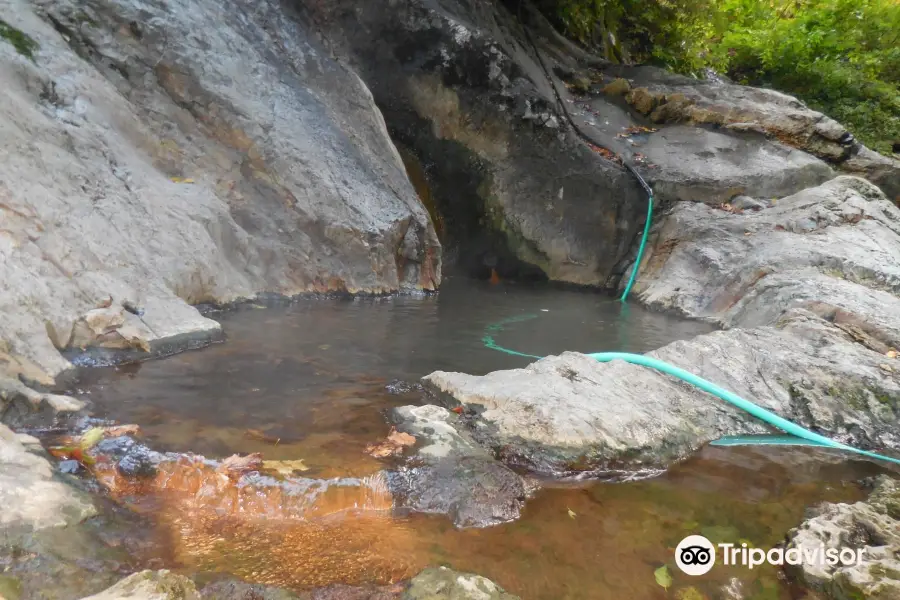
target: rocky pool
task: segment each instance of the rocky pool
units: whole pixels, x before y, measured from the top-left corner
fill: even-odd
[[[299,493],[309,510],[287,514],[285,493],[253,492],[251,497],[201,510],[171,491],[198,493],[207,483],[202,469],[173,470],[162,489],[121,490],[112,500],[142,516],[143,536],[156,541],[142,545],[137,560],[212,579],[226,575],[300,591],[335,584],[388,584],[408,578],[430,564],[481,574],[526,600],[696,598],[789,599],[798,593],[771,568],[741,570],[724,567],[694,579],[674,570],[672,550],[685,535],[699,531],[711,539],[772,547],[802,520],[805,508],[822,501],[851,501],[864,497],[861,480],[880,471],[874,464],[805,448],[710,447],[657,478],[622,483],[530,481],[534,491],[518,521],[483,529],[456,529],[445,515],[397,514],[376,479],[392,462],[367,455],[366,446],[383,440],[390,430],[387,414],[392,407],[423,402],[421,391],[411,384],[436,369],[476,374],[524,366],[530,361],[484,347],[485,329],[505,319],[511,322],[493,336],[504,346],[532,354],[611,350],[642,352],[711,330],[709,326],[623,305],[602,295],[547,287],[488,283],[448,277],[439,295],[346,300],[324,299],[250,305],[210,315],[224,324],[226,343],[156,361],[83,371],[77,390],[96,416],[141,426],[141,441],[158,451],[222,458],[237,453],[262,453],[265,460],[293,461],[297,480],[365,482],[365,494],[340,485]],[[653,573],[668,562],[673,580],[667,591]]]

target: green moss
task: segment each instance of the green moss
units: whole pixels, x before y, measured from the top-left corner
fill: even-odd
[[[22,593],[22,586],[19,580],[10,576],[0,575],[0,598],[4,598],[7,600],[19,600]]]
[[[33,61],[34,59],[34,53],[39,47],[38,43],[26,34],[10,25],[0,18],[0,37],[7,41],[15,48],[17,52]]]

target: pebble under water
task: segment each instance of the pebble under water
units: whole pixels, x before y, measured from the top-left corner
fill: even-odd
[[[750,571],[722,566],[697,579],[682,575],[674,566],[673,549],[684,536],[698,532],[713,540],[772,547],[802,520],[805,508],[823,501],[853,501],[864,496],[858,480],[879,472],[877,465],[813,448],[710,447],[655,479],[620,484],[543,482],[517,522],[481,530],[456,530],[445,516],[394,516],[377,474],[389,465],[364,453],[366,446],[384,439],[390,428],[385,416],[390,407],[423,401],[412,383],[436,369],[477,374],[527,365],[530,360],[485,349],[481,339],[487,326],[516,316],[537,315],[494,334],[499,344],[528,353],[549,354],[566,350],[643,352],[711,330],[710,326],[654,313],[595,294],[540,286],[493,284],[450,277],[436,296],[341,300],[307,299],[267,306],[249,305],[210,316],[223,322],[227,342],[162,360],[82,372],[79,389],[97,416],[140,425],[144,442],[155,450],[220,458],[236,453],[262,452],[266,460],[303,462],[291,488],[317,490],[301,502],[276,483],[260,480],[252,498],[240,498],[241,492],[212,485],[207,465],[178,460],[163,468],[158,489],[119,489],[113,499],[149,517],[165,551],[147,558],[193,575],[227,574],[251,581],[301,590],[333,584],[394,583],[434,564],[484,575],[525,600],[711,598],[786,599],[798,594],[771,566]],[[668,591],[657,583],[653,572],[666,563],[674,580]],[[115,474],[97,469],[98,480],[115,490]],[[222,497],[199,496],[214,488]]]

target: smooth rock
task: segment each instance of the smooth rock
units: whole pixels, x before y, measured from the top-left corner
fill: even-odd
[[[788,534],[789,547],[861,550],[863,559],[860,563],[831,565],[803,563],[799,566],[788,567],[792,573],[801,578],[806,585],[834,600],[897,600],[900,596],[900,482],[882,476],[868,501],[851,504],[824,504],[813,511],[813,515],[805,520],[802,525]]]
[[[397,423],[397,429],[417,437],[417,450],[404,467],[390,474],[388,481],[398,506],[415,512],[447,514],[458,528],[485,527],[518,519],[526,494],[525,485],[522,478],[496,459],[487,451],[475,442],[465,428],[460,417],[444,408],[432,405],[399,407],[393,410],[393,418]]]
[[[186,577],[164,570],[154,571],[146,570],[127,577],[107,590],[81,600],[200,600],[201,597],[192,581]]]
[[[518,600],[518,597],[508,593],[488,579],[474,574],[457,572],[446,567],[428,568],[411,580],[409,587],[402,596],[403,600]]]
[[[54,478],[54,468],[46,458],[40,445],[35,438],[15,434],[4,425],[0,425],[0,538],[8,542],[16,540],[19,536],[51,528],[74,525],[96,514],[96,509],[84,493]]]

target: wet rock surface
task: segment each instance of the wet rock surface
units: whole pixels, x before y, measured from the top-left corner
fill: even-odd
[[[468,573],[461,573],[445,567],[427,569],[412,579],[409,587],[402,596],[403,600],[518,600],[518,597],[508,593],[486,578]]]
[[[458,528],[485,527],[518,519],[526,494],[526,487],[521,477],[491,455],[488,451],[473,440],[458,415],[441,407],[427,405],[399,407],[392,412],[399,430],[415,436],[418,442],[415,454],[407,459],[404,467],[390,474],[389,485],[399,507],[416,512],[446,514]]]
[[[851,504],[825,504],[813,510],[813,514],[799,527],[788,534],[790,547],[862,550],[863,559],[860,563],[831,565],[821,564],[805,564],[793,568],[793,573],[812,588],[835,600],[862,598],[877,600],[893,600],[900,597],[900,483],[894,479],[881,477],[868,501]]]
[[[57,351],[97,347],[141,358],[211,341],[221,335],[219,324],[200,315],[190,304],[227,302],[266,291],[289,295],[307,292],[385,292],[435,288],[440,280],[440,248],[427,212],[417,198],[367,88],[353,72],[334,60],[290,14],[273,2],[224,11],[214,2],[187,0],[177,3],[88,2],[4,0],[0,8],[10,25],[39,44],[32,61],[0,42],[0,76],[6,84],[0,109],[5,157],[0,174],[0,214],[5,222],[0,248],[0,360],[6,371],[46,383],[71,366]]]

